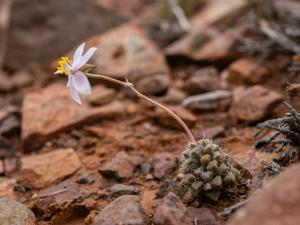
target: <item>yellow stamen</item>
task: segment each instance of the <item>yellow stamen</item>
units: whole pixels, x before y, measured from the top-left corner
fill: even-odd
[[[57,71],[57,73],[63,75],[67,75],[69,74],[71,70],[70,66],[71,62],[68,57],[61,57],[58,62]]]

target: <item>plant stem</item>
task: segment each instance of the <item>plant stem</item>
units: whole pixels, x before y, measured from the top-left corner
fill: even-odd
[[[188,127],[181,118],[168,108],[160,103],[159,103],[152,99],[148,97],[141,93],[135,88],[133,83],[130,83],[126,78],[126,81],[124,82],[108,76],[109,75],[104,75],[96,74],[86,73],[87,76],[92,78],[101,79],[112,82],[130,89],[139,97],[144,99],[161,108],[164,110],[178,122],[183,128],[187,134],[191,142],[196,142],[194,137],[192,133]]]

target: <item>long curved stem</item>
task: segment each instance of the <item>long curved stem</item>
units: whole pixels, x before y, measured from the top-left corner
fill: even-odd
[[[134,84],[129,82],[126,78],[126,80],[125,82],[115,79],[106,75],[96,74],[86,73],[87,76],[92,78],[101,79],[112,82],[130,89],[139,97],[144,99],[161,108],[171,115],[183,128],[187,134],[191,142],[196,142],[194,137],[192,133],[188,127],[181,118],[168,108],[160,103],[159,103],[152,99],[139,92],[134,86]]]

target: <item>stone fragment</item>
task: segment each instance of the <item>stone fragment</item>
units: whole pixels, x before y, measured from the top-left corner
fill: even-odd
[[[64,204],[68,202],[70,202],[79,197],[80,197],[80,193],[79,184],[76,183],[68,180],[66,180],[56,185],[40,190],[37,195],[37,199],[34,204],[34,207],[40,211],[45,213],[50,210],[50,207],[59,207],[59,205]]]
[[[182,102],[182,105],[187,108],[194,111],[223,111],[227,109],[230,105],[232,101],[232,93],[229,91],[223,90],[219,90],[217,91],[195,95],[188,97]]]
[[[227,82],[225,83],[238,85],[245,84],[255,84],[260,83],[265,80],[270,73],[267,67],[263,65],[259,65],[256,59],[254,58],[249,57],[245,58],[241,58],[232,63],[222,74],[222,79]]]
[[[7,45],[8,37],[9,24],[10,20],[11,12],[11,6],[13,1],[11,0],[3,0],[1,1],[0,10],[0,16],[1,14],[0,21],[0,71],[1,71],[3,66],[4,58],[6,54]],[[1,85],[1,81],[0,83]]]
[[[69,202],[79,197],[80,195],[80,193],[79,184],[76,183],[69,180],[66,180],[56,185],[43,189],[38,192],[38,197],[39,199],[43,199],[48,197],[52,197],[54,201],[52,203],[59,204],[66,202]]]
[[[140,157],[136,156],[131,156],[126,153],[126,152],[123,151],[118,153],[117,154],[112,160],[108,161],[102,166],[98,169],[101,174],[105,177],[110,178],[121,179],[126,178],[130,178],[133,174],[135,167],[141,163],[142,163],[142,159]]]
[[[132,195],[123,195],[114,200],[103,209],[100,212],[93,220],[93,225],[120,225],[118,224],[127,225],[143,225],[145,224],[144,213],[140,204],[140,201],[138,196]]]
[[[0,179],[0,197],[5,197],[11,199],[15,199],[16,197],[14,193],[14,187],[16,183],[16,181],[15,179],[1,178]]]
[[[0,121],[2,121],[9,116],[10,112],[9,114],[8,110],[4,109],[0,109]]]
[[[220,89],[220,83],[219,74],[215,67],[208,67],[199,70],[194,73],[186,82],[185,86],[185,90],[192,94],[196,94],[213,91]]]
[[[15,172],[16,172],[18,164],[18,158],[14,157],[6,157],[3,162],[4,164],[4,171],[6,176],[10,176],[11,175]]]
[[[245,169],[245,175],[249,177],[259,177],[260,174],[263,173],[266,164],[271,164],[274,158],[278,157],[278,153],[255,152],[253,152],[253,143],[255,143],[255,138],[253,134],[256,132],[254,128],[246,127],[241,129],[237,129],[235,133],[222,139],[221,144],[224,148],[225,153],[229,155],[236,162]],[[254,182],[261,182],[261,180],[256,180],[252,179],[253,187],[257,184]]]
[[[143,0],[142,1],[138,0],[135,0],[121,1],[101,0],[94,0],[93,3],[94,1],[96,5],[99,6],[103,7],[107,9],[113,10],[127,17],[132,18],[140,18],[140,16],[143,16],[143,9],[145,6],[145,4],[147,8],[147,4],[144,3],[147,3]]]
[[[164,177],[168,174],[173,172],[177,165],[177,161],[176,157],[177,156],[172,153],[164,152],[160,152],[162,153],[156,153],[154,156],[153,162],[154,166],[154,177],[160,179]]]
[[[13,84],[10,78],[7,74],[1,71],[0,72],[0,92],[8,92],[13,90]]]
[[[27,70],[20,70],[14,74],[13,75],[11,79],[12,83],[15,88],[22,88],[27,86],[31,84],[32,84],[33,80],[33,74],[32,74]]]
[[[144,162],[140,165],[142,173],[145,175],[149,174],[151,170],[152,166],[151,163],[146,161],[147,162]]]
[[[276,0],[274,3],[274,7],[277,11],[276,13],[280,14],[280,16],[282,16],[286,15],[294,17],[299,19],[300,18],[299,13],[298,13],[300,9],[300,5],[298,1],[292,0]]]
[[[4,158],[9,156],[11,153],[12,151],[13,153],[13,148],[12,143],[9,142],[9,140],[3,138],[1,139],[0,140],[0,158]]]
[[[204,24],[199,26],[195,32],[191,32],[169,46],[166,50],[167,55],[181,55],[196,60],[207,60],[211,61],[231,58],[238,55],[237,49],[233,47],[238,43],[240,35],[241,37],[251,29],[250,25],[245,24],[241,24],[235,27],[231,28],[224,32],[219,31],[214,28],[209,28]],[[234,0],[230,1],[234,3]],[[220,0],[217,2],[221,2]],[[247,1],[241,0],[245,2]]]
[[[1,225],[35,225],[35,217],[34,215],[30,210],[20,203],[16,201],[5,198],[0,198],[0,221]]]
[[[1,176],[4,172],[4,166],[2,160],[0,160],[0,174]]]
[[[243,36],[251,30],[251,27],[247,24],[242,24],[232,28],[219,35],[215,35],[210,39],[201,47],[197,50],[192,53],[192,59],[199,60],[204,60],[213,61],[231,58],[235,57],[239,55],[237,48],[235,48],[239,41],[241,36]]]
[[[89,97],[88,95],[88,100],[91,104],[101,106],[99,105],[103,105],[113,101],[117,94],[115,90],[111,88],[106,88],[105,86],[101,85],[97,85],[93,87],[93,92]]]
[[[46,65],[61,56],[87,38],[105,31],[122,23],[125,19],[118,15],[115,11],[106,9],[102,7],[95,8],[93,4],[84,0],[78,0],[72,4],[67,0],[62,0],[58,1],[46,0],[42,2],[37,1],[31,2],[26,0],[24,1],[13,1],[10,24],[8,45],[5,63],[9,68],[22,68],[38,64],[42,64]]]
[[[255,225],[259,224],[272,225],[270,224],[291,225],[298,224],[300,220],[300,216],[299,212],[300,208],[300,177],[298,176],[300,169],[300,165],[295,165],[288,168],[277,176],[263,187],[261,190],[257,191],[249,201],[246,206],[236,212],[232,217],[227,224],[230,225]]]
[[[89,199],[85,199],[82,203],[82,204],[86,209],[91,210],[96,208],[97,204],[97,202],[93,199],[87,198]]]
[[[55,84],[39,91],[30,93],[26,95],[23,103],[22,114],[22,138],[25,150],[32,150],[40,145],[57,133],[89,122],[101,119],[116,117],[124,113],[124,106],[119,102],[115,101],[109,104],[99,107],[80,106],[72,100],[68,89],[63,84]]]
[[[278,104],[283,100],[283,96],[279,93],[270,90],[260,85],[256,85],[251,87],[243,89],[243,88],[236,89],[234,92],[234,102],[232,106],[232,110],[238,119],[249,122],[255,122],[261,120],[271,113]]]
[[[190,219],[187,214],[187,210],[186,208],[178,196],[171,192],[169,192],[164,198],[162,204],[157,208],[153,219],[155,224],[160,225],[191,225],[190,220]]]
[[[158,101],[161,102],[168,104],[178,104],[184,99],[187,97],[186,93],[176,88],[172,87],[170,87],[167,92],[163,97],[158,98]]]
[[[213,138],[220,136],[224,133],[225,129],[225,127],[221,125],[217,125],[215,126],[205,127],[204,129],[204,133],[206,137]]]
[[[135,84],[136,88],[143,93],[148,94],[154,94],[163,92],[169,87],[169,70],[164,56],[154,44],[146,38],[144,33],[141,28],[138,27],[131,24],[127,24],[110,31],[102,35],[95,37],[90,40],[91,44],[101,50],[96,52],[92,60],[97,67],[96,72],[103,74],[107,74],[119,79],[123,80],[128,76],[129,81]]]
[[[62,180],[66,177],[71,175],[77,171],[81,166],[81,164],[77,155],[74,150],[69,148],[70,149],[60,149],[47,153],[37,154],[39,155],[26,156],[21,159],[21,182],[25,187],[32,188],[43,188],[56,183]]]
[[[13,115],[11,115],[7,117],[7,118],[0,122],[0,134],[6,136],[7,136],[19,130],[20,128],[20,120],[17,116]]]
[[[167,107],[171,110],[183,120],[187,125],[187,126],[192,127],[194,126],[197,120],[197,118],[193,113],[186,109],[180,106],[169,106]],[[164,110],[160,108],[156,108],[155,111],[156,115],[154,116],[158,118],[158,121],[161,125],[172,128],[182,129],[181,125],[172,117]]]
[[[205,207],[197,208],[191,207],[187,207],[187,212],[191,222],[191,224],[204,225],[220,225],[220,223],[218,222],[210,209]]]
[[[136,187],[128,185],[120,184],[115,184],[108,189],[112,194],[113,197],[117,197],[123,195],[134,195],[139,194],[139,189]]]
[[[81,173],[77,181],[80,184],[91,184],[95,182],[96,181],[96,177],[95,174],[89,173],[83,173],[82,175]]]

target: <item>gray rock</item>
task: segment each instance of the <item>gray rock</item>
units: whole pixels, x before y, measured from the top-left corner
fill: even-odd
[[[192,224],[203,225],[220,225],[220,223],[218,222],[210,209],[205,207],[197,208],[192,207],[188,207],[187,209],[188,215],[190,218]]]
[[[232,101],[232,94],[230,91],[222,90],[217,90],[219,91],[207,92],[209,93],[195,95],[188,97],[182,102],[182,105],[187,108],[196,111],[213,111],[217,110],[220,111],[227,109],[230,105]]]
[[[177,163],[176,155],[172,154],[174,153],[163,152],[161,153],[159,153],[155,154],[153,162],[154,162],[154,177],[161,179],[169,173],[173,171],[176,167]]]
[[[123,195],[130,195],[130,194],[134,195],[139,193],[139,189],[136,187],[128,185],[120,184],[114,184],[113,186],[108,189],[112,194],[115,197]]]
[[[191,225],[190,220],[190,219],[187,214],[187,210],[186,208],[178,196],[171,192],[170,192],[164,197],[162,205],[157,208],[155,213],[154,216],[154,223],[158,225]]]
[[[93,225],[120,225],[118,224],[127,225],[144,225],[145,223],[144,217],[144,213],[140,204],[138,196],[130,195],[125,195],[116,199],[109,204],[95,217],[93,221]]]
[[[0,224],[3,225],[35,225],[35,217],[34,215],[30,210],[20,203],[16,201],[5,198],[0,198]]]
[[[109,178],[121,179],[130,178],[133,174],[135,167],[141,163],[142,163],[142,158],[137,156],[131,156],[126,153],[126,152],[122,151],[117,154],[113,159],[107,162],[102,166],[98,169],[102,176]]]

